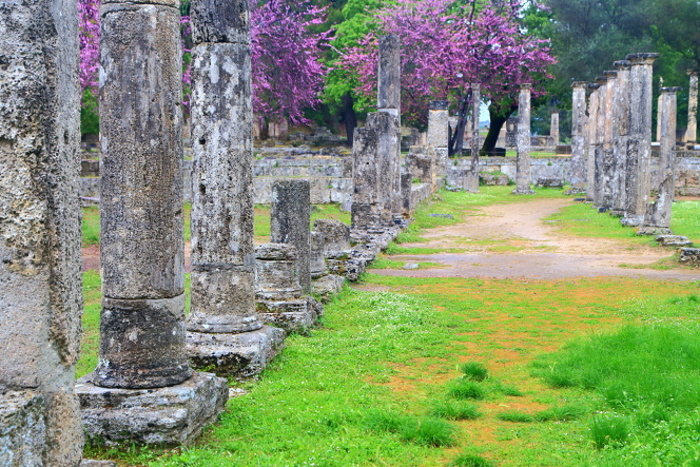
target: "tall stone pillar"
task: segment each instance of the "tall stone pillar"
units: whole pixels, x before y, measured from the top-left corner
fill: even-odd
[[[83,408],[83,422],[89,435],[113,442],[130,440],[147,443],[185,443],[223,409],[227,396],[227,381],[205,373],[192,374],[186,352],[182,175],[181,110],[181,63],[179,1],[161,0],[156,4],[130,0],[112,0],[101,5],[101,89],[100,100],[101,122],[101,256],[103,291],[99,363],[94,373],[82,379],[79,391]],[[172,403],[168,390],[189,395],[178,399],[188,408],[178,407],[172,420],[144,421],[152,407]]]
[[[650,168],[652,121],[652,91],[653,63],[659,55],[654,53],[642,53],[638,54],[631,54],[626,58],[631,62],[630,81],[630,133],[626,172],[626,184],[627,190],[626,211],[622,223],[629,226],[639,226],[643,220],[648,202],[650,190]]]
[[[479,152],[480,148],[479,131],[479,122],[481,101],[480,84],[472,84],[472,98],[471,121],[471,138],[470,145],[471,155],[469,167],[466,175],[466,179],[464,185],[466,190],[470,192],[479,192]]]
[[[572,144],[571,167],[571,194],[577,194],[585,193],[586,181],[586,142],[587,138],[586,131],[586,83],[581,81],[573,82],[572,105],[572,123],[571,138]]]
[[[616,131],[613,137],[612,197],[610,209],[612,215],[620,217],[624,215],[627,194],[626,189],[626,162],[630,123],[630,90],[629,86],[630,72],[630,61],[623,60],[614,63],[617,70],[616,89],[613,107],[613,117],[616,121]]]
[[[555,148],[560,145],[560,113],[557,109],[551,112],[550,127],[550,139],[551,137],[553,147]]]
[[[523,84],[520,89],[518,113],[519,117],[518,122],[517,147],[516,174],[516,188],[512,193],[521,195],[534,193],[530,188],[530,179],[531,175],[530,162],[531,134],[531,126],[530,122],[531,108],[531,84]]]
[[[687,129],[685,135],[685,142],[697,142],[697,120],[698,98],[698,72],[693,70],[688,70],[689,78],[689,90],[688,113],[688,120]]]
[[[73,392],[76,363],[80,346],[82,304],[80,210],[78,191],[80,164],[78,153],[79,141],[78,28],[76,0],[24,0],[1,3],[0,8],[0,167],[0,404],[2,415],[0,434],[0,464],[10,466],[48,466],[73,467],[79,464],[82,456],[83,436],[77,400]]]
[[[676,124],[677,92],[681,89],[674,87],[661,88],[661,131],[659,161],[659,176],[660,182],[657,187],[658,195],[655,201],[649,205],[642,225],[637,234],[642,235],[649,235],[670,234],[671,211],[675,192],[676,146]]]
[[[593,198],[594,206],[600,209],[604,209],[603,195],[604,187],[604,148],[607,118],[608,89],[608,80],[604,77],[597,77],[596,82],[599,87],[597,91],[597,111],[594,144],[594,196]]]
[[[429,113],[427,143],[428,151],[434,161],[433,166],[436,177],[445,177],[448,161],[449,133],[449,101],[437,100],[429,103]]]
[[[393,218],[392,211],[386,202],[387,194],[388,178],[392,172],[389,166],[393,161],[387,157],[380,157],[380,154],[389,152],[389,141],[381,135],[398,134],[398,119],[387,112],[369,113],[365,127],[357,129],[355,135],[353,143],[353,183],[354,187],[351,210],[352,225],[354,230],[373,231],[387,229],[393,225]]]
[[[192,235],[191,276],[191,306],[188,326],[188,352],[195,367],[213,367],[220,374],[260,372],[273,354],[273,347],[284,337],[277,328],[265,327],[255,310],[253,205],[252,144],[253,112],[252,107],[249,8],[247,0],[235,0],[222,5],[218,0],[193,0],[191,7],[191,22],[193,31],[191,112],[193,144],[193,194],[191,224]]]
[[[310,196],[310,182],[306,180],[281,180],[274,183],[272,189],[271,224],[271,231],[270,242],[275,243],[292,244],[296,249],[298,256],[296,263],[300,286],[305,294],[310,294],[310,215],[311,211]]]
[[[614,156],[614,144],[618,131],[619,120],[615,103],[618,90],[617,75],[617,71],[605,71],[604,75],[607,80],[606,86],[605,103],[605,107],[606,113],[604,123],[603,150],[601,181],[601,207],[607,211],[611,208],[613,201]]]
[[[594,202],[596,186],[595,169],[595,159],[597,135],[599,112],[599,105],[600,85],[596,83],[589,83],[588,88],[591,92],[589,98],[587,126],[586,179],[586,202]]]
[[[380,152],[376,155],[384,161],[378,161],[378,163],[389,170],[383,177],[387,185],[381,190],[385,197],[386,208],[393,214],[400,214],[403,210],[403,201],[401,193],[401,122],[400,118],[401,96],[401,48],[398,36],[392,35],[380,37],[379,52],[378,77],[378,99],[377,104],[378,112],[387,113],[396,118],[396,124],[388,127],[389,133],[380,133]]]

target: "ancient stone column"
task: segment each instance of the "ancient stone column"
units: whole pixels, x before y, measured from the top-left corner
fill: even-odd
[[[608,80],[604,77],[597,77],[596,82],[599,87],[597,93],[597,115],[595,120],[594,157],[594,181],[593,202],[595,207],[601,209],[605,209],[603,200],[604,180],[605,173],[604,170],[604,148],[606,136],[606,132],[608,95]]]
[[[531,111],[530,107],[531,93],[531,84],[522,84],[520,90],[518,112],[519,117],[518,122],[517,149],[516,172],[516,189],[512,192],[515,194],[531,194],[535,193],[530,189],[530,179],[531,175],[530,164],[530,150],[531,144],[530,117]]]
[[[698,98],[698,72],[693,70],[688,70],[689,78],[689,90],[688,113],[688,120],[687,129],[685,135],[685,142],[697,142],[697,120]]]
[[[281,180],[274,183],[272,189],[271,222],[271,233],[270,238],[272,243],[292,244],[298,252],[297,267],[299,282],[304,293],[310,294],[310,214],[311,210],[310,197],[310,184],[308,180]]]
[[[388,157],[381,157],[380,154],[387,154],[391,149],[388,139],[382,135],[398,134],[398,119],[389,113],[380,112],[369,114],[364,128],[357,128],[353,143],[353,189],[351,212],[353,230],[375,231],[385,229],[393,225],[393,218],[391,206],[386,203],[388,187],[393,186],[391,182],[393,180],[391,167],[393,160]]]
[[[94,373],[81,380],[79,392],[83,409],[83,423],[91,436],[114,442],[125,440],[149,443],[185,443],[223,409],[227,396],[226,380],[204,373],[193,374],[187,361],[185,324],[183,208],[181,119],[181,56],[179,0],[160,0],[156,3],[131,0],[110,0],[101,5],[100,109],[101,125],[101,253],[103,302],[101,315],[99,363]],[[164,405],[173,408],[173,413],[145,422],[153,408]],[[172,407],[175,400],[188,407]],[[170,391],[178,392],[181,396],[174,400]]]
[[[586,126],[586,83],[581,81],[573,82],[572,107],[572,144],[571,167],[571,193],[579,194],[585,193],[586,181],[586,144],[587,136],[585,132]]]
[[[10,466],[44,466],[73,467],[79,464],[82,456],[83,436],[77,401],[73,392],[76,363],[80,346],[82,302],[81,281],[81,244],[78,176],[80,172],[79,147],[78,23],[76,0],[23,0],[0,4],[0,405],[2,414],[0,427],[0,464]]]
[[[637,234],[641,235],[651,235],[670,234],[671,212],[675,189],[676,143],[676,124],[677,92],[681,89],[674,87],[661,88],[661,135],[659,159],[659,176],[660,182],[657,187],[658,195],[655,201],[649,205],[642,225]]]
[[[444,177],[446,173],[448,158],[449,134],[449,101],[438,100],[430,102],[427,141],[427,146],[429,154],[434,159],[433,169],[436,177]]]
[[[191,108],[193,143],[193,196],[191,222],[192,237],[192,285],[191,312],[188,323],[189,331],[224,333],[246,332],[260,329],[263,324],[255,312],[253,223],[252,120],[250,41],[248,4],[246,0],[231,1],[224,4],[216,0],[193,0],[191,7],[191,22],[193,31]]]
[[[598,108],[599,106],[600,85],[596,83],[590,83],[587,88],[591,91],[589,98],[587,127],[586,179],[586,202],[594,202],[596,186],[595,171],[595,160],[596,146],[599,112]]]
[[[606,86],[605,103],[605,112],[602,162],[601,185],[601,203],[600,207],[607,211],[611,208],[613,201],[614,149],[615,136],[617,136],[619,119],[615,105],[618,88],[616,71],[605,71],[604,75],[607,80]]]
[[[387,127],[388,133],[379,133],[379,151],[377,155],[382,160],[377,162],[389,171],[382,176],[386,183],[382,190],[388,210],[394,214],[402,213],[401,178],[401,132],[400,128],[401,80],[401,49],[398,36],[392,35],[380,37],[378,73],[378,100],[377,104],[378,112],[387,113],[396,119],[396,124]]]
[[[617,73],[615,98],[613,106],[616,132],[613,136],[613,161],[611,190],[612,194],[612,202],[610,208],[610,214],[620,217],[624,215],[626,200],[626,168],[627,148],[630,124],[630,94],[629,81],[631,65],[629,61],[624,60],[615,62]]]
[[[553,147],[555,148],[560,145],[560,112],[557,110],[553,110],[551,113],[550,128],[550,139],[551,137]]]
[[[252,141],[253,112],[252,108],[249,9],[247,0],[237,0],[223,4],[217,0],[194,0],[191,4],[191,22],[193,30],[191,112],[193,144],[193,195],[191,220],[192,240],[191,271],[191,305],[188,327],[188,350],[192,364],[200,368],[214,368],[219,375],[241,374],[248,376],[261,371],[285,335],[277,328],[265,327],[255,310],[253,209]]]
[[[470,145],[471,155],[464,185],[464,190],[471,192],[479,192],[479,151],[480,147],[479,134],[479,122],[481,99],[480,88],[480,84],[472,84],[472,98],[471,121],[471,140]]]
[[[622,220],[624,225],[639,226],[643,220],[648,202],[650,189],[650,176],[652,96],[653,63],[659,55],[654,53],[641,53],[639,54],[631,54],[626,58],[631,62],[630,81],[630,132],[626,172],[627,202],[625,216]]]

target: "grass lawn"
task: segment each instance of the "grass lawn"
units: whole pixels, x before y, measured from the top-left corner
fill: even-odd
[[[586,278],[551,281],[444,278],[404,278],[378,275],[366,272],[360,289],[346,287],[327,307],[322,325],[307,336],[292,335],[285,349],[257,382],[241,385],[250,393],[229,401],[227,410],[195,445],[168,450],[128,446],[117,449],[87,446],[86,456],[115,459],[122,465],[178,466],[605,466],[700,465],[700,297],[698,282],[658,281],[636,278]],[[434,204],[419,211],[417,224],[407,235],[417,239],[428,228],[461,219],[482,204],[513,201],[509,187],[493,187],[478,195],[443,192]],[[94,271],[85,273],[85,332],[79,374],[89,371],[95,366],[99,312],[99,278]],[[673,219],[692,232],[694,204]],[[606,224],[599,227],[599,236],[611,235],[618,227]],[[574,225],[579,211],[557,223],[561,226]],[[376,267],[399,267],[393,259],[382,258]],[[541,190],[539,196],[560,196],[561,190]],[[430,213],[454,214],[455,219],[429,217]],[[266,235],[261,220],[255,234]],[[630,242],[638,241],[629,235],[618,237]]]

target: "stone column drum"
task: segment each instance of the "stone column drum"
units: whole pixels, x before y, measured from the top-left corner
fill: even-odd
[[[588,110],[587,128],[586,161],[586,202],[594,202],[595,194],[595,152],[596,142],[599,99],[599,85],[595,83],[591,83],[587,85],[590,92]]]
[[[80,346],[82,304],[80,210],[77,178],[80,172],[79,147],[78,20],[76,0],[20,0],[0,3],[0,399],[0,466],[76,467],[82,459],[83,437],[77,400],[73,392],[76,363]]]
[[[661,110],[659,168],[659,176],[658,195],[655,201],[649,205],[642,225],[637,234],[642,235],[664,235],[671,234],[670,228],[672,205],[675,191],[676,147],[676,128],[677,92],[681,89],[676,87],[661,88]]]
[[[572,132],[571,179],[571,194],[578,194],[585,193],[586,179],[586,160],[585,158],[587,137],[585,132],[586,126],[586,83],[581,81],[573,82],[572,105]]]
[[[631,64],[628,60],[614,62],[617,72],[615,100],[613,105],[616,119],[616,132],[613,136],[613,159],[612,182],[612,203],[610,209],[611,215],[623,217],[626,204],[626,165],[630,124],[630,98],[629,81]]]
[[[253,209],[252,141],[253,113],[252,109],[249,7],[247,0],[237,0],[223,3],[218,0],[194,0],[191,4],[191,22],[193,31],[191,112],[193,149],[193,165],[191,308],[188,324],[188,354],[193,366],[200,368],[212,368],[221,376],[249,377],[260,372],[272,358],[284,337],[284,332],[276,328],[265,326],[255,310]]]
[[[688,113],[688,120],[687,129],[685,135],[685,142],[697,142],[697,121],[698,99],[698,72],[693,70],[688,71],[689,79],[689,90]]]
[[[311,210],[310,199],[310,184],[308,180],[281,180],[274,183],[272,189],[271,222],[271,233],[270,238],[272,243],[282,243],[294,245],[298,254],[297,263],[297,269],[300,285],[305,294],[310,293],[310,214]]]
[[[446,173],[448,158],[449,136],[449,101],[441,100],[437,100],[429,102],[429,112],[427,142],[428,153],[434,160],[433,167],[435,178],[444,177]],[[433,190],[436,189],[435,183],[433,183]]]
[[[209,374],[192,374],[185,347],[183,201],[181,123],[181,62],[179,2],[175,0],[153,2],[107,0],[100,9],[102,31],[100,84],[101,138],[101,256],[103,297],[100,330],[100,356],[96,370],[81,381],[79,392],[83,409],[83,422],[89,435],[110,442],[131,440],[136,442],[174,444],[189,441],[223,409],[227,396],[227,381]],[[175,402],[166,395],[173,385],[176,392],[190,395]],[[151,421],[153,406],[172,411]]]
[[[627,195],[625,216],[622,220],[623,225],[636,226],[641,224],[645,215],[650,192],[650,168],[652,125],[652,91],[653,63],[660,54],[652,53],[642,53],[638,54],[631,54],[626,58],[631,62],[630,83],[630,135],[628,149],[626,181]]]
[[[560,145],[560,113],[557,109],[551,112],[550,125],[550,139],[551,137],[553,147],[555,148]]]
[[[518,113],[519,117],[518,123],[517,146],[516,175],[516,189],[512,192],[519,195],[534,194],[530,187],[530,179],[531,175],[530,164],[531,133],[530,118],[531,111],[530,107],[531,101],[531,84],[523,84],[520,89]]]

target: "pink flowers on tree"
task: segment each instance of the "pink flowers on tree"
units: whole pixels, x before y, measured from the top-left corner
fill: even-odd
[[[325,8],[316,7],[310,0],[291,1],[287,0],[267,0],[253,5],[251,9],[251,52],[253,72],[253,102],[255,115],[262,121],[277,121],[287,117],[294,123],[304,122],[304,108],[315,107],[321,102],[319,96],[323,89],[326,69],[320,62],[323,47],[328,43],[328,32],[313,32],[312,27],[325,21]],[[96,89],[99,63],[99,39],[100,35],[99,12],[100,0],[79,0],[81,60],[80,78],[83,89]],[[189,52],[186,46],[190,32],[189,17],[183,16],[181,21],[183,38],[183,54]],[[183,82],[187,90],[191,78],[188,64],[183,71]]]
[[[462,6],[453,0],[397,0],[379,11],[380,31],[372,32],[345,55],[342,66],[349,70],[356,70],[361,83],[361,92],[370,95],[376,94],[377,48],[379,34],[394,34],[399,36],[402,46],[402,113],[408,121],[425,123],[429,100],[449,99],[460,111],[469,107],[466,102],[470,96],[471,83],[478,83],[485,98],[494,102],[514,95],[520,84],[535,81],[538,75],[544,75],[546,66],[554,61],[549,52],[548,43],[524,33],[519,17],[525,2],[521,0],[473,0]]]

